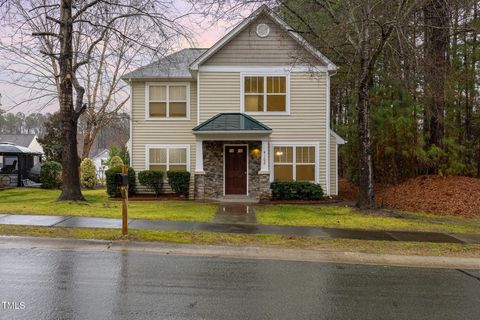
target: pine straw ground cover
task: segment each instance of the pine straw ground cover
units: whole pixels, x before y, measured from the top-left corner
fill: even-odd
[[[397,209],[405,211],[425,212],[440,215],[447,215],[480,218],[480,179],[467,177],[455,176],[446,177],[440,176],[420,176],[393,186],[377,186],[376,195],[377,203],[379,207]],[[358,193],[358,188],[348,181],[341,179],[339,187],[339,192],[340,196],[347,200],[355,200]]]

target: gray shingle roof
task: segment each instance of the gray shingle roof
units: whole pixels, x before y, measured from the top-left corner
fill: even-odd
[[[136,78],[192,78],[189,69],[190,64],[208,49],[201,48],[186,48],[165,57],[157,61],[137,69],[131,72],[126,74],[122,77],[123,79]]]
[[[6,143],[6,142],[25,147],[29,147],[31,142],[35,138],[35,134],[0,134],[0,143]]]
[[[194,131],[198,132],[211,131],[271,131],[271,128],[270,128],[252,117],[242,113],[220,113],[192,129]]]
[[[4,143],[0,142],[0,154],[41,154],[38,152],[36,152],[22,146],[9,143]]]

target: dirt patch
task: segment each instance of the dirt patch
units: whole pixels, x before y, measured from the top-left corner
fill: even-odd
[[[426,212],[441,215],[448,215],[469,217],[480,216],[480,179],[457,176],[446,177],[440,176],[420,176],[393,186],[376,186],[376,199],[378,207],[390,208],[408,211]],[[339,195],[347,200],[354,201],[358,195],[358,187],[344,179],[340,179],[339,184]]]

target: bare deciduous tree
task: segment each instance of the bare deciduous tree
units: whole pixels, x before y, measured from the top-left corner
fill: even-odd
[[[35,92],[30,99],[24,99],[22,103],[41,98],[59,101],[64,137],[64,142],[62,155],[63,169],[63,188],[59,200],[83,200],[80,188],[78,169],[79,165],[77,150],[77,131],[78,119],[85,111],[86,123],[83,156],[86,156],[99,129],[108,123],[113,115],[124,106],[128,98],[120,81],[121,74],[141,57],[139,51],[153,53],[157,56],[167,53],[177,41],[188,41],[188,29],[181,23],[183,18],[191,12],[188,8],[182,7],[183,13],[178,12],[173,1],[152,0],[124,1],[112,1],[98,0],[84,1],[62,0],[39,0],[30,2],[13,1],[2,9],[2,15],[13,33],[9,45],[2,44],[3,49],[19,59],[9,59],[7,68],[16,75],[16,83]]]

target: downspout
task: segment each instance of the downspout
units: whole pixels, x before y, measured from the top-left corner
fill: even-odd
[[[198,70],[197,73],[197,127],[200,123],[200,70]]]
[[[326,100],[327,104],[326,109],[326,120],[327,124],[326,129],[326,194],[330,196],[330,173],[331,169],[330,152],[330,75],[328,71],[326,73],[327,78],[326,81]]]
[[[133,105],[132,98],[133,100],[132,92],[133,94],[132,81],[130,77],[128,80],[130,87],[130,97],[129,101],[130,119],[129,124],[130,122],[129,135],[129,147],[128,145],[129,151],[129,157],[130,167],[133,167],[133,118]]]
[[[326,74],[327,78],[326,81],[326,85],[327,113],[326,117],[327,125],[326,140],[327,144],[326,149],[326,174],[327,172],[326,179],[326,194],[329,195],[331,194],[331,138],[330,140],[331,132],[331,113],[330,90],[330,77],[336,74],[336,71],[331,72],[327,71]]]

